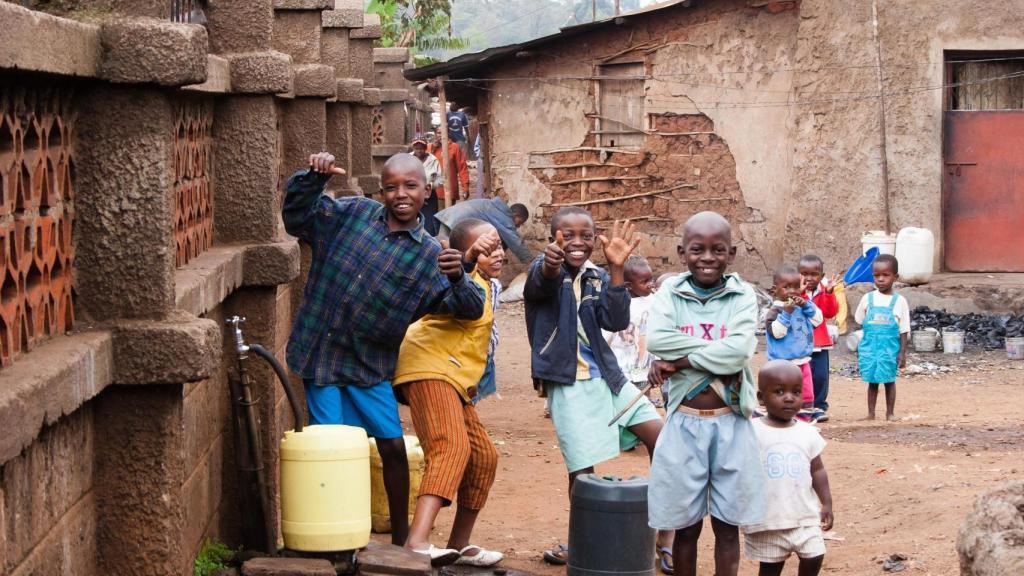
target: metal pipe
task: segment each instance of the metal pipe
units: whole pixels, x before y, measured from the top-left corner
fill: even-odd
[[[891,234],[891,222],[889,190],[889,174],[887,158],[886,114],[882,63],[881,58],[881,48],[878,27],[877,0],[872,0],[872,29],[876,52],[876,63],[879,106],[879,119],[882,185],[882,198],[885,222],[885,234]]]

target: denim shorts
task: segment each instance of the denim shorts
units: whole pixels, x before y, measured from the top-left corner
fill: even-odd
[[[653,529],[676,530],[694,525],[710,513],[713,517],[733,525],[753,524],[762,521],[765,508],[763,487],[765,479],[760,459],[758,442],[750,420],[734,412],[712,417],[697,416],[676,411],[670,415],[659,437],[652,462],[649,489],[649,524]]]

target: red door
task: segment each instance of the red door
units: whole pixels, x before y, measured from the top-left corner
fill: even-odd
[[[945,116],[945,162],[944,251],[946,268],[952,271],[1024,272],[1024,110],[1005,111],[946,111]]]

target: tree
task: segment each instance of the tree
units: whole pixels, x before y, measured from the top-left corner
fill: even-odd
[[[462,38],[453,35],[451,25],[451,0],[371,0],[367,8],[367,12],[379,14],[382,22],[382,37],[379,44],[384,47],[408,47],[414,52],[457,50],[467,47],[469,43]]]

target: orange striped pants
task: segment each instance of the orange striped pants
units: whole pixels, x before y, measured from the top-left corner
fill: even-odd
[[[410,407],[413,423],[425,455],[426,467],[419,493],[441,497],[448,506],[457,496],[459,505],[472,510],[482,510],[495,478],[498,454],[473,405],[465,403],[451,384],[440,380],[412,381],[403,387]]]

